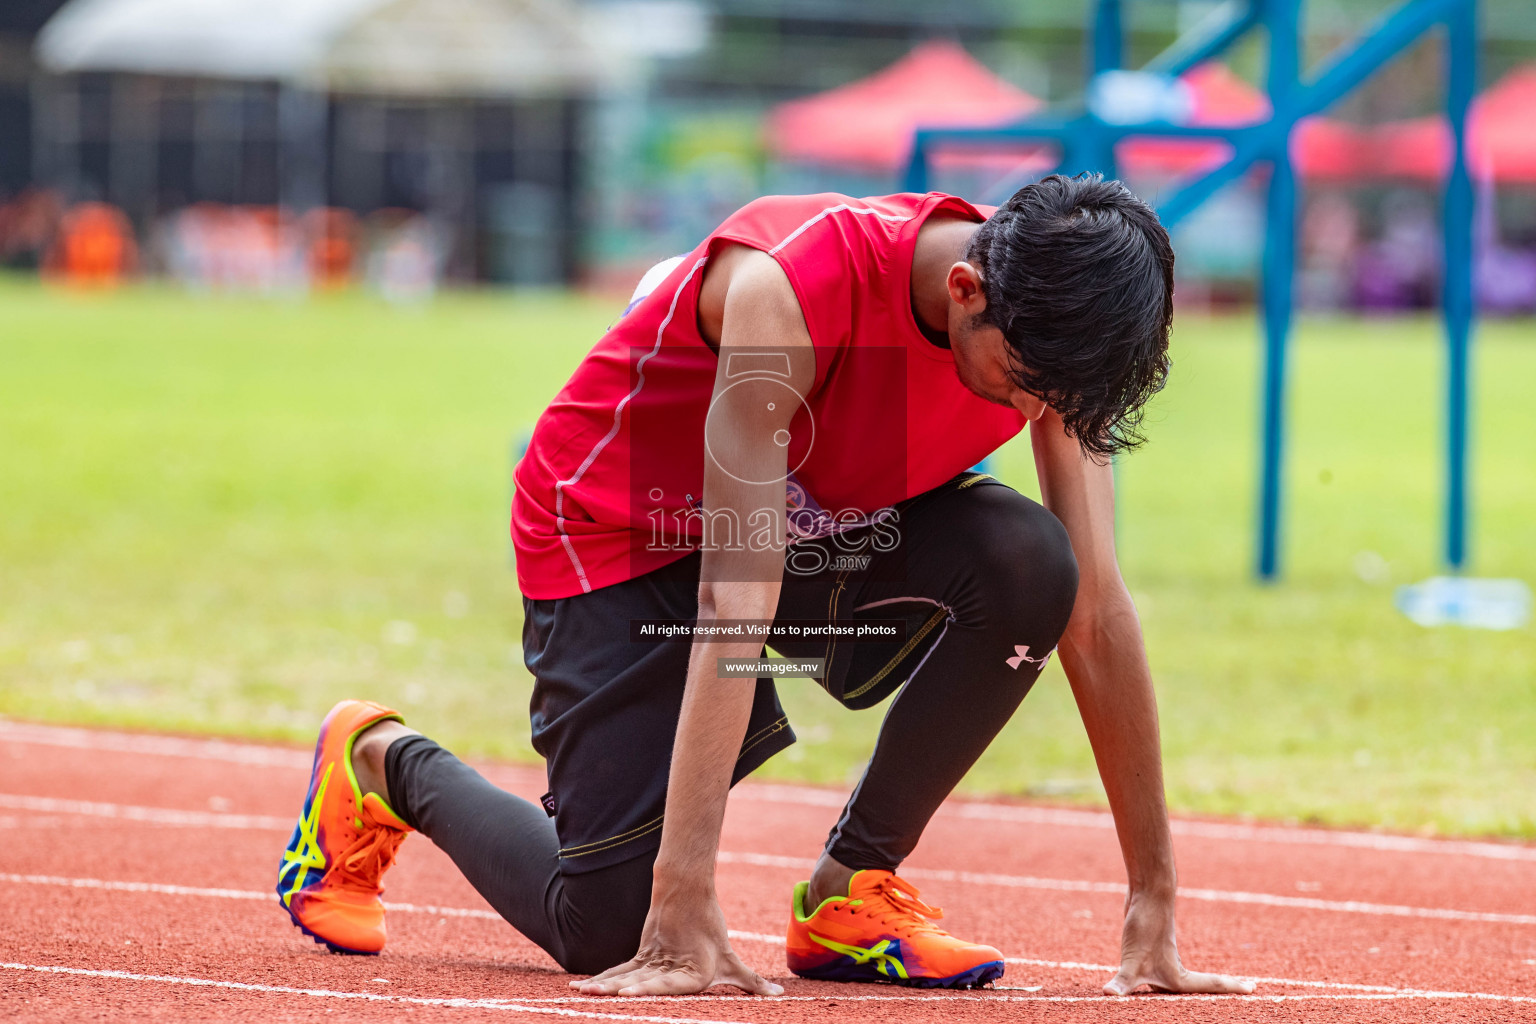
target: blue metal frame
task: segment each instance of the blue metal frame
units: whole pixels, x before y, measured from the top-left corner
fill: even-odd
[[[1227,162],[1189,182],[1157,205],[1163,222],[1171,228],[1219,190],[1262,161],[1271,165],[1266,197],[1267,222],[1261,293],[1265,343],[1257,575],[1272,581],[1279,573],[1288,338],[1292,324],[1298,186],[1288,147],[1297,122],[1342,98],[1432,27],[1445,26],[1448,62],[1447,110],[1455,138],[1455,157],[1444,195],[1445,278],[1443,300],[1448,353],[1444,559],[1451,569],[1461,571],[1467,560],[1470,342],[1474,309],[1472,286],[1472,188],[1466,162],[1466,115],[1476,86],[1477,0],[1406,0],[1378,20],[1366,33],[1331,56],[1307,82],[1301,79],[1299,30],[1302,0],[1234,0],[1147,65],[1146,69],[1173,76],[1221,53],[1255,26],[1265,28],[1268,48],[1267,88],[1274,112],[1267,122],[1238,128],[1206,128],[1158,122],[1110,125],[1088,110],[1070,117],[1043,115],[1001,128],[918,130],[906,179],[907,190],[927,191],[929,154],[938,146],[1054,141],[1061,149],[1059,171],[1115,173],[1114,144],[1130,136],[1222,139],[1234,148]],[[1095,74],[1120,68],[1123,46],[1121,0],[1098,0],[1090,58]]]
[[[1474,0],[1465,0],[1447,20],[1447,47],[1450,53],[1447,89],[1447,110],[1455,141],[1453,165],[1446,181],[1443,206],[1445,263],[1443,309],[1447,339],[1447,456],[1445,510],[1445,560],[1455,571],[1463,569],[1467,559],[1468,509],[1468,477],[1471,333],[1475,313],[1472,274],[1473,257],[1473,190],[1467,165],[1466,120],[1476,87],[1477,10]]]

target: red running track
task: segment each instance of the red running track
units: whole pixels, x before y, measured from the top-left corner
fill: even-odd
[[[804,982],[787,975],[781,945],[790,888],[805,873],[846,794],[830,790],[746,783],[731,797],[720,867],[720,889],[738,950],[753,967],[786,986],[782,998],[745,997],[728,988],[685,999],[577,998],[551,960],[496,917],[429,840],[410,837],[389,880],[390,946],[380,958],[329,956],[292,929],[272,894],[273,872],[307,784],[309,751],[212,741],[0,723],[0,1020],[348,1020],[756,1022],[867,1021],[1471,1021],[1536,1019],[1536,847],[1184,820],[1174,822],[1181,880],[1180,947],[1189,966],[1261,978],[1252,997],[1100,996],[1117,954],[1123,871],[1107,815],[1021,804],[950,801],[902,873],[947,913],[950,930],[1001,947],[1011,960],[997,988],[967,993],[927,993],[887,986]],[[539,769],[485,765],[492,780],[528,797],[545,788]]]

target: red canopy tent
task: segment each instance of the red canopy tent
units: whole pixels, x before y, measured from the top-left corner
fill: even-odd
[[[1468,160],[1473,177],[1500,182],[1536,183],[1536,67],[1532,63],[1513,71],[1474,100],[1468,123]],[[1378,129],[1372,169],[1381,175],[1429,180],[1443,180],[1451,163],[1453,142],[1447,121],[1441,116],[1430,116],[1383,125]]]
[[[1219,62],[1207,62],[1190,70],[1180,78],[1191,91],[1194,104],[1190,124],[1213,127],[1240,126],[1259,122],[1269,117],[1272,109],[1267,97]],[[1292,158],[1302,176],[1317,179],[1352,178],[1359,174],[1362,145],[1361,132],[1345,122],[1313,116],[1300,122],[1292,138]],[[1231,152],[1226,143],[1149,137],[1129,138],[1117,147],[1117,158],[1128,174],[1184,175],[1204,170],[1222,162]]]
[[[1307,179],[1336,181],[1357,179],[1365,176],[1368,162],[1369,133],[1347,122],[1313,115],[1298,122],[1291,139],[1291,157],[1299,173]]]
[[[1043,106],[1041,101],[993,74],[955,42],[936,41],[921,44],[900,60],[873,75],[822,93],[779,105],[770,112],[766,126],[771,153],[782,159],[891,171],[905,166],[918,127],[990,126],[1017,120]]]

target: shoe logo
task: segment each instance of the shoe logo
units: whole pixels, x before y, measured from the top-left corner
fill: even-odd
[[[1015,656],[1006,659],[1005,663],[1012,669],[1017,670],[1023,662],[1038,665],[1043,670],[1050,658],[1052,651],[1040,658],[1031,658],[1027,656],[1030,649],[1028,645],[1014,645]]]
[[[335,762],[328,765],[306,814],[299,822],[296,848],[283,851],[284,871],[296,866],[294,881],[282,896],[285,905],[291,904],[291,897],[302,887],[310,869],[323,870],[328,866],[318,840],[319,819],[329,781]]]
[[[888,977],[907,979],[908,974],[900,958],[900,940],[883,939],[871,947],[867,948],[840,943],[809,931],[809,937],[814,941],[833,951],[850,957],[859,965],[874,963],[876,971]]]

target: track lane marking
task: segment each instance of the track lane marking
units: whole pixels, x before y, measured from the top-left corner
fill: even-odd
[[[274,892],[205,887],[195,887],[169,884],[30,874],[0,873],[0,883],[45,885],[69,888],[252,901],[276,901]],[[387,905],[387,910],[447,917],[474,918],[502,922],[503,918],[493,910],[478,908],[458,908],[390,901]]]
[[[1429,990],[1384,985],[1336,982],[1242,975],[1242,977],[1260,984],[1272,984],[1281,986],[1373,992],[1378,993],[1421,993]],[[1019,957],[1004,957],[1004,963],[1025,966],[1031,966],[1052,969],[1114,974],[1119,970],[1119,966],[1070,961],[1064,961]],[[778,935],[731,930],[727,933],[734,940],[754,941],[780,946],[785,945],[786,937]]]
[[[142,823],[194,827],[203,827],[292,832],[294,819],[263,815],[241,814],[140,806],[14,794],[0,793],[0,808],[50,814],[66,814],[105,818]]]
[[[178,757],[250,765],[290,768],[310,771],[314,755],[293,748],[261,745],[247,742],[215,739],[200,739],[32,724],[0,719],[0,740],[66,748]]]
[[[292,832],[292,819],[270,816],[169,809],[0,793],[0,807],[54,814],[75,814],[141,823]],[[1203,888],[1180,887],[1178,894],[1183,898],[1207,902],[1381,916],[1516,925],[1536,925],[1536,915],[1419,907]],[[1050,891],[1100,893],[1124,896],[1125,884],[911,867],[902,870],[911,879]],[[733,851],[720,851],[716,859],[721,863],[808,871],[815,863],[812,859]]]
[[[746,1022],[580,1010],[569,1008],[572,1003],[693,1002],[751,1002],[755,1003],[880,1001],[887,1002],[1123,1003],[1204,1002],[1283,1003],[1288,1002],[1344,1001],[1386,1002],[1404,1000],[1536,1003],[1536,997],[1510,996],[1488,993],[1413,991],[1382,993],[1234,994],[1140,995],[1118,996],[1061,996],[947,993],[938,995],[888,996],[843,995],[811,996],[744,996],[542,997],[520,1000],[471,999],[460,997],[414,997],[365,992],[290,987],[172,975],[153,975],[122,971],[0,961],[0,970],[177,985],[216,989],[458,1009],[483,1009],[591,1019],[654,1022],[658,1024],[751,1024]]]
[[[0,873],[0,883],[35,884],[94,890],[215,898],[265,902],[275,899],[271,892],[183,886],[170,884],[56,876]],[[1254,982],[1282,986],[1371,992],[1379,994],[1401,994],[1420,995],[1433,990],[1366,984],[1269,977],[1250,977]],[[489,909],[448,907],[392,901],[386,906],[389,911],[435,916],[481,919],[502,922],[500,915]],[[1119,969],[1112,965],[1018,957],[1005,957],[1005,963],[1048,969],[1113,973]],[[727,934],[733,941],[749,941],[782,947],[786,941],[783,935],[730,929]],[[1457,997],[1496,998],[1492,993],[1463,993]]]
[[[309,770],[313,755],[300,750],[218,739],[195,739],[32,724],[0,719],[0,741],[208,760]],[[1207,839],[1331,846],[1387,852],[1439,854],[1536,863],[1536,845],[1427,838],[1367,832],[1174,819],[1170,822],[1173,834]],[[1025,824],[1114,830],[1113,817],[1105,812],[959,800],[942,805],[937,816]],[[811,787],[746,781],[732,792],[739,799],[833,808],[845,805],[847,794]],[[518,768],[497,763],[494,768]]]
[[[1265,906],[1378,916],[1420,918],[1502,924],[1536,925],[1536,915],[1470,911],[1372,903],[1361,901],[1340,901],[1180,886],[1178,897],[1201,901]],[[989,873],[981,873],[903,866],[902,875],[911,879],[1054,891],[1102,893],[1125,896],[1127,887],[1121,883],[1052,879]],[[812,859],[722,850],[716,857],[720,863],[737,864],[808,871],[815,864]]]
[[[1495,1002],[1536,1003],[1536,997],[1510,996],[1490,993],[1440,992],[1425,990],[1395,990],[1390,993],[1358,992],[1284,994],[1265,995],[1261,994],[1144,993],[1127,996],[1013,996],[1000,991],[997,995],[980,995],[958,992],[927,996],[871,996],[865,995],[787,996],[717,995],[651,996],[540,997],[522,1001],[527,1003],[636,1002],[690,1001],[805,1002],[831,1001],[836,1003],[861,1001],[884,1002],[946,1002],[963,1001],[986,1002],[1064,1002],[1068,1003],[1226,1001],[1273,1003],[1311,1001],[1477,1000]]]
[[[710,1002],[957,1002],[1079,1002],[1226,1001],[1275,1002],[1340,1000],[1389,1001],[1403,999],[1428,1000],[1474,1000],[1495,1002],[1536,1003],[1536,997],[1482,993],[1422,990],[1394,990],[1385,993],[1361,992],[1279,994],[1206,993],[1144,993],[1118,997],[1100,996],[1009,996],[1004,986],[991,995],[959,990],[931,995],[792,995],[770,996],[740,995],[672,995],[640,996],[534,997],[521,1002],[546,1004],[619,1002],[626,1003],[705,1001]]]
[[[1536,845],[1449,839],[1436,839],[1371,832],[1203,821],[1172,818],[1169,824],[1174,835],[1209,839],[1343,847],[1388,852],[1444,854],[1498,860],[1536,863]],[[983,801],[960,800],[944,803],[935,816],[1009,823],[1114,830],[1114,820],[1108,812],[996,803]],[[812,787],[746,781],[733,789],[733,796],[745,800],[835,808],[845,806],[848,795]]]
[[[525,1001],[439,997],[398,996],[379,993],[291,987],[182,976],[141,974],[123,971],[5,962],[0,962],[0,970],[167,984],[271,994],[277,994],[459,1009],[479,1009],[520,1012],[591,1019],[653,1022],[657,1024],[752,1024],[747,1022],[586,1011],[557,1006],[529,1004]]]

